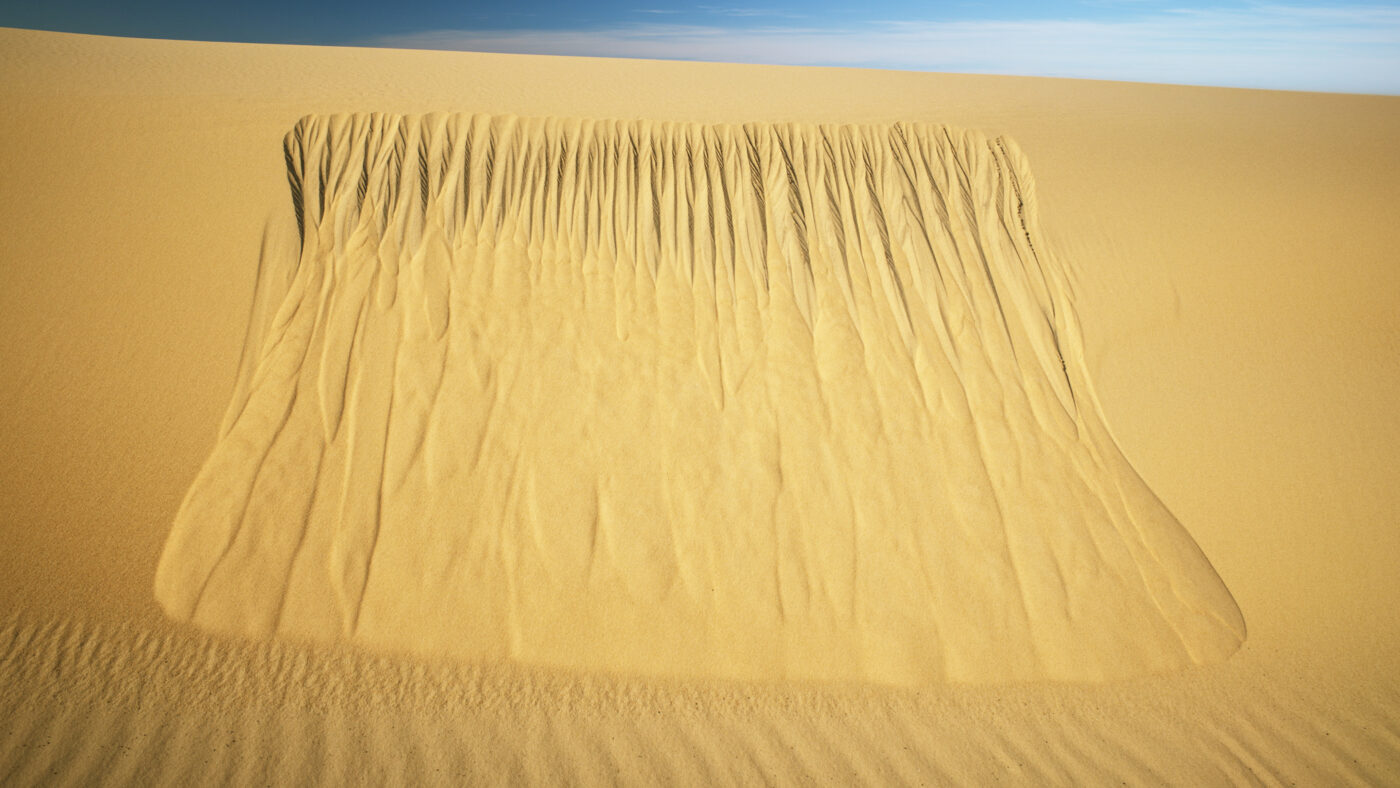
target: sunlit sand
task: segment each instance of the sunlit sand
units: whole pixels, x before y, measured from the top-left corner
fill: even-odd
[[[1400,100],[1031,79],[124,40],[0,30],[0,87],[11,110],[0,123],[0,210],[8,224],[0,293],[0,526],[9,549],[0,559],[0,782],[473,782],[1391,782],[1400,777],[1398,503],[1389,476],[1399,456],[1395,245]]]
[[[1013,142],[936,126],[710,126],[449,116],[304,119],[285,142],[302,249],[289,277],[264,261],[268,280],[291,280],[249,357],[247,391],[235,399],[224,435],[180,511],[156,580],[157,597],[171,614],[220,631],[352,639],[385,647],[630,672],[898,681],[1121,677],[1225,658],[1245,637],[1238,609],[1200,551],[1126,464],[1106,434],[1083,366],[1078,325],[1064,272],[1037,233],[1033,180]]]

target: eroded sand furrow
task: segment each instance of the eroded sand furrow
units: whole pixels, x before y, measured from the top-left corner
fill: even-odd
[[[1243,618],[1204,555],[1132,470],[1108,435],[1086,374],[1069,282],[1036,229],[1034,180],[1014,143],[941,126],[696,125],[453,115],[307,117],[285,140],[288,174],[302,238],[294,275],[247,365],[224,435],[183,504],[160,564],[156,594],[170,614],[222,632],[357,642],[391,649],[619,671],[757,678],[829,678],[897,682],[1107,678],[1170,670],[1228,657],[1244,638]]]

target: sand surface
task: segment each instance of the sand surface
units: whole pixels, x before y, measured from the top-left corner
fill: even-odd
[[[0,782],[189,781],[949,782],[1393,783],[1400,779],[1400,529],[1397,331],[1400,99],[1072,81],[626,61],[137,41],[2,30],[0,213],[7,229],[0,267],[0,614]]]

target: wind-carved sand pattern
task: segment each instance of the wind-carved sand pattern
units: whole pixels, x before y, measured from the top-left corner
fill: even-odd
[[[1172,670],[1229,657],[1246,636],[1240,611],[1204,554],[1131,468],[1111,438],[1087,377],[1069,279],[1038,234],[1034,180],[1014,143],[942,126],[711,125],[448,115],[358,115],[304,118],[284,143],[303,247],[289,286],[248,362],[248,385],[233,401],[223,434],[180,509],[159,566],[155,593],[171,616],[226,633],[352,642],[402,651],[614,671],[758,679],[791,678],[897,682],[1103,679]]]

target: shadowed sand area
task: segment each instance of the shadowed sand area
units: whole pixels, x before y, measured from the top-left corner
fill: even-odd
[[[1240,612],[1203,555],[1127,464],[1104,429],[1087,380],[1068,281],[1035,228],[1034,183],[1014,142],[941,126],[716,126],[449,116],[362,115],[304,119],[285,141],[302,251],[260,346],[249,348],[248,389],[233,401],[224,434],[179,512],[156,579],[157,597],[171,614],[219,631],[351,639],[376,646],[629,672],[892,681],[1094,679],[1161,671],[1229,656],[1245,636]]]
[[[1395,784],[1400,782],[1400,418],[1400,265],[1400,99],[983,76],[133,40],[0,29],[0,644],[0,784],[878,784]]]

